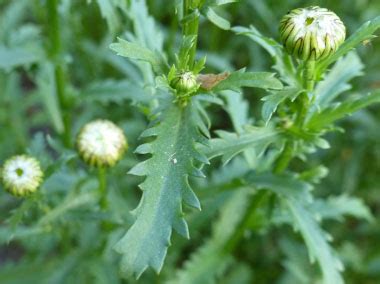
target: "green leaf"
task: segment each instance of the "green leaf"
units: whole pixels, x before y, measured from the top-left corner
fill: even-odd
[[[228,4],[236,3],[240,1],[241,0],[208,0],[206,3],[206,5],[215,6],[220,6]]]
[[[225,98],[226,102],[225,109],[229,115],[233,125],[235,131],[239,134],[244,133],[244,127],[250,124],[252,122],[249,118],[249,103],[243,97],[242,93],[238,92],[230,91],[224,91],[220,94]],[[257,161],[255,152],[253,148],[249,148],[244,151],[244,156],[247,161],[251,167],[255,166]]]
[[[247,72],[243,69],[232,73],[225,79],[221,81],[211,90],[217,92],[224,90],[228,90],[239,91],[241,87],[252,87],[264,89],[281,89],[282,85],[280,81],[276,78],[274,73],[264,72]]]
[[[286,270],[284,274],[281,278],[281,284],[293,284],[295,283],[300,284],[304,284],[317,283],[321,278],[315,275],[314,271],[308,262],[307,256],[307,252],[301,244],[297,242],[291,240],[287,238],[282,238],[280,241],[280,245],[281,249],[285,256],[285,258],[282,262],[282,264]]]
[[[231,26],[229,21],[217,14],[213,8],[209,7],[207,7],[205,12],[205,16],[214,24],[218,27],[224,30],[229,30]]]
[[[350,80],[363,74],[362,72],[364,67],[360,59],[355,52],[351,52],[346,56],[338,61],[331,70],[325,78],[317,86],[315,90],[316,103],[320,106],[326,106],[330,102],[334,100],[338,95],[352,88],[348,83]]]
[[[178,55],[176,55],[176,58],[177,66],[180,71],[183,70],[188,70],[189,68],[190,52],[193,47],[196,43],[198,38],[194,35],[189,36],[183,37],[180,49]],[[175,72],[173,72],[173,75],[175,75]]]
[[[39,73],[38,74],[36,79],[38,87],[38,92],[42,99],[55,129],[58,133],[62,133],[64,129],[63,121],[62,118],[62,114],[58,100],[54,75],[54,68],[52,64],[48,63],[42,65]]]
[[[18,226],[14,228],[14,229],[3,226],[0,229],[0,244],[6,244],[13,240],[20,240],[29,238],[29,237],[45,233],[47,232],[47,228],[38,227],[26,226],[18,225]]]
[[[310,208],[310,209],[318,219],[329,219],[342,220],[344,216],[351,216],[360,219],[364,219],[368,221],[374,221],[374,218],[371,213],[369,208],[364,204],[363,200],[358,198],[345,195],[330,197],[326,200],[319,199],[314,201]]]
[[[353,34],[345,41],[333,55],[318,63],[317,68],[320,74],[324,73],[324,72],[328,66],[350,51],[355,48],[364,41],[374,38],[374,32],[380,28],[380,15],[372,20],[365,23]]]
[[[237,229],[240,224],[249,204],[250,196],[253,193],[245,188],[240,190],[236,190],[231,198],[221,209],[219,218],[213,226],[213,232],[211,238],[204,243],[196,252],[192,254],[190,260],[186,261],[182,269],[177,272],[176,277],[168,282],[172,284],[178,283],[185,284],[201,283],[208,284],[216,283],[216,277],[226,270],[227,266],[233,261],[232,256],[224,251],[225,245]]]
[[[116,250],[123,255],[122,264],[122,271],[128,275],[135,274],[138,278],[150,265],[157,273],[161,270],[170,240],[173,228],[184,237],[189,238],[188,228],[183,216],[182,203],[200,209],[200,203],[189,185],[188,179],[190,175],[199,175],[200,171],[194,167],[194,160],[201,162],[207,162],[206,158],[196,151],[195,146],[196,142],[204,139],[199,132],[199,118],[196,107],[191,102],[187,107],[183,108],[171,103],[162,114],[159,124],[143,132],[142,137],[156,136],[156,139],[152,142],[140,145],[135,152],[143,154],[151,153],[152,157],[131,169],[130,173],[136,175],[147,176],[145,180],[140,186],[143,191],[143,195],[139,205],[134,212],[137,218],[135,222],[125,235],[116,245]]]
[[[271,118],[273,114],[277,109],[278,105],[279,105],[286,100],[289,99],[293,102],[297,97],[300,93],[301,91],[295,88],[289,87],[285,87],[284,89],[276,91],[271,91],[272,94],[267,96],[261,99],[265,102],[264,103],[262,109],[262,116],[266,124],[268,124],[268,123]]]
[[[251,184],[258,188],[271,190],[277,194],[283,200],[291,214],[293,221],[294,227],[299,230],[307,246],[311,262],[317,260],[321,268],[325,284],[343,284],[343,280],[340,272],[344,268],[341,262],[335,255],[328,242],[332,238],[324,232],[316,221],[311,213],[305,208],[313,200],[310,192],[312,188],[309,184],[298,180],[294,177],[290,175],[275,176],[270,174],[250,174],[247,179]]]
[[[225,108],[229,115],[231,119],[234,129],[238,133],[243,133],[243,126],[250,124],[249,115],[249,106],[248,101],[244,100],[243,96],[241,92],[227,91],[223,91],[221,94],[227,101]]]
[[[302,205],[302,203],[294,199],[287,199],[286,203],[292,214],[295,225],[302,235],[306,244],[307,245],[311,261],[317,260],[321,268],[325,284],[343,284],[344,282],[340,272],[343,270],[343,265],[337,257],[328,243],[328,241],[332,238],[323,231],[313,217]]]
[[[155,71],[163,74],[165,70],[168,70],[168,67],[166,63],[160,55],[136,43],[134,43],[118,38],[118,42],[110,44],[110,49],[117,53],[117,55],[133,59],[144,61],[150,63]]]
[[[1,40],[7,39],[9,37],[13,35],[9,32],[16,30],[18,27],[24,20],[26,14],[30,13],[31,6],[32,2],[24,0],[19,1],[14,1],[6,3],[6,5],[2,5],[0,21],[0,36]],[[4,3],[6,2],[1,2]]]
[[[82,97],[86,100],[91,101],[95,101],[103,103],[116,103],[120,104],[127,100],[131,100],[135,102],[148,102],[152,99],[143,88],[127,80],[123,80],[117,81],[111,79],[102,81],[92,83],[83,90]]]
[[[244,133],[239,134],[223,131],[221,130],[216,132],[220,138],[211,139],[210,143],[210,147],[202,147],[202,150],[205,155],[211,159],[215,157],[222,156],[223,163],[226,163],[232,159],[235,156],[249,148],[253,148],[257,156],[260,156],[270,144],[277,142],[280,136],[280,131],[267,127],[261,128],[251,128],[247,129]]]
[[[163,51],[164,38],[162,30],[159,24],[155,22],[154,18],[148,13],[148,8],[149,6],[146,2],[146,0],[140,0],[138,1],[130,1],[130,6],[127,11],[128,17],[132,20],[133,24],[134,34],[138,43],[147,48],[156,52],[162,53]],[[125,0],[116,0],[118,1],[125,2]]]
[[[119,20],[116,8],[114,5],[112,0],[96,0],[99,6],[102,17],[106,19],[108,25],[111,32],[111,33],[115,33],[118,30],[119,26]]]
[[[34,52],[21,48],[9,48],[0,45],[0,69],[2,69],[6,71],[10,71],[15,68],[22,66],[33,64],[41,59],[41,57],[38,53]]]
[[[324,109],[318,113],[314,113],[306,125],[309,129],[313,130],[317,130],[325,128],[329,126],[334,122],[361,109],[373,104],[380,102],[380,91],[377,91],[362,97],[356,97],[345,101],[341,103],[338,103]]]

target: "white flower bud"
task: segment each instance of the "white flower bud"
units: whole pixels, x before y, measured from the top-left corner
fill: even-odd
[[[128,146],[127,141],[122,129],[120,128],[112,122],[107,120],[96,120],[85,125],[80,132],[77,139],[77,145],[80,155],[87,164],[98,167],[111,167],[118,161],[121,159]]]
[[[27,156],[23,155],[19,155],[11,158],[6,161],[1,171],[1,178],[5,189],[11,194],[15,196],[27,196],[35,192],[38,188],[42,182],[43,178],[43,173],[41,169],[39,161],[32,157]]]
[[[338,16],[334,13],[324,8],[313,6],[315,7],[302,8],[293,10],[283,17],[280,24],[280,34],[281,40],[286,50],[291,54],[305,61],[312,60],[319,60],[327,57],[334,53],[345,40],[346,30],[344,25]]]

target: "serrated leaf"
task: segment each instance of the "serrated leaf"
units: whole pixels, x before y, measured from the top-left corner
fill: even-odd
[[[330,239],[315,220],[311,214],[302,206],[300,202],[294,199],[287,199],[286,203],[292,213],[293,219],[301,233],[308,248],[311,261],[317,260],[321,268],[325,284],[343,284],[344,282],[340,272],[343,270],[343,265],[337,257],[328,243]]]
[[[219,138],[215,138],[210,140],[210,147],[203,147],[202,150],[205,155],[211,159],[215,157],[221,156],[225,164],[235,156],[247,149],[251,148],[255,150],[256,155],[262,154],[265,149],[272,143],[277,142],[280,136],[280,132],[276,130],[267,127],[265,128],[254,128],[250,129],[243,133],[239,134],[223,131],[217,131]]]
[[[144,47],[136,43],[134,43],[118,38],[118,42],[110,44],[110,49],[117,53],[118,55],[132,59],[144,61],[150,63],[155,71],[159,73],[164,73],[165,70],[168,70],[168,67],[166,63],[160,55],[147,48]]]
[[[314,113],[306,125],[310,129],[316,130],[331,126],[332,123],[342,118],[370,105],[380,102],[380,91],[377,91],[362,97],[357,98],[357,97],[347,100],[341,103],[338,103],[324,109],[318,113]]]
[[[140,0],[138,1],[130,1],[130,6],[127,11],[128,16],[133,22],[134,29],[134,33],[138,42],[145,47],[153,51],[162,53],[163,49],[164,37],[162,31],[159,26],[155,21],[153,17],[148,13],[148,8],[149,6],[146,2],[146,0]],[[125,2],[124,0],[118,0],[120,1]]]
[[[229,74],[229,76],[225,79],[219,82],[216,86],[212,88],[212,91],[218,92],[224,90],[230,90],[239,91],[243,87],[252,87],[264,89],[282,89],[282,83],[276,78],[274,73],[264,72],[247,72],[243,69]]]
[[[360,219],[364,219],[368,221],[373,221],[374,219],[369,209],[361,199],[355,197],[349,196],[344,194],[344,195],[330,197],[326,200],[320,199],[314,201],[310,208],[311,211],[319,218],[323,220],[328,219],[342,220],[343,216],[351,216]]]
[[[279,105],[286,100],[289,99],[292,101],[294,101],[301,91],[298,89],[290,87],[289,87],[284,88],[284,89],[276,91],[271,91],[271,95],[266,96],[262,99],[264,102],[262,109],[262,115],[263,119],[267,125],[273,114],[277,109],[278,105]]]
[[[340,59],[334,66],[324,79],[316,87],[315,91],[316,103],[320,106],[326,106],[330,102],[334,100],[338,95],[352,88],[348,81],[363,74],[362,72],[364,67],[360,59],[355,52],[351,52],[346,56]]]
[[[336,61],[341,57],[349,52],[360,44],[364,41],[370,39],[374,37],[373,35],[376,30],[380,28],[380,15],[372,20],[365,23],[341,45],[337,51],[333,55],[318,63],[317,68],[321,74],[323,73],[329,65]]]
[[[96,82],[92,83],[83,90],[82,97],[89,101],[97,101],[103,103],[116,103],[120,104],[127,100],[131,100],[135,102],[148,102],[153,98],[145,92],[143,88],[127,80],[122,80],[118,81],[112,80],[106,80],[104,81]]]
[[[298,180],[294,177],[290,175],[275,176],[270,174],[264,174],[260,175],[251,173],[248,177],[249,182],[256,187],[274,191],[283,200],[290,211],[293,220],[292,224],[300,231],[308,248],[311,262],[317,260],[322,271],[324,283],[329,284],[343,284],[344,282],[340,272],[344,268],[341,262],[336,256],[329,244],[330,237],[322,229],[316,221],[311,213],[305,207],[312,201],[312,197],[309,191],[313,188],[309,184]]]
[[[162,115],[159,124],[153,127],[149,133],[145,132],[144,136],[157,135],[156,140],[150,143],[151,158],[138,165],[131,171],[140,175],[147,175],[146,180],[139,186],[143,191],[143,195],[139,205],[134,212],[137,218],[135,222],[125,235],[117,244],[115,248],[119,253],[123,254],[122,264],[122,271],[128,275],[134,274],[138,277],[144,272],[146,268],[151,267],[158,272],[161,270],[170,241],[171,234],[173,228],[182,235],[188,238],[189,234],[187,225],[183,217],[182,203],[200,209],[199,201],[190,187],[188,181],[188,176],[194,169],[193,161],[201,156],[195,149],[195,144],[200,138],[197,117],[193,115],[197,110],[191,102],[187,107],[182,108],[171,102]]]

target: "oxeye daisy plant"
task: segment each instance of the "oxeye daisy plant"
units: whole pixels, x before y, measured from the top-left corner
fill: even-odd
[[[88,1],[61,0],[21,1],[3,0],[0,4],[0,281],[4,283],[79,283],[171,283],[175,284],[242,283],[321,283],[325,284],[376,283],[380,272],[376,264],[380,257],[378,215],[379,152],[380,46],[376,38],[380,25],[379,6],[375,1],[335,1],[310,2],[312,6],[294,7],[295,1],[182,0]]]

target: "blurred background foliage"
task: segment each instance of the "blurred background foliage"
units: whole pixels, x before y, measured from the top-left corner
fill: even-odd
[[[164,49],[169,56],[173,56],[180,40],[179,25],[175,12],[174,0],[147,0],[149,13],[154,17],[156,23],[129,13],[126,2],[121,0],[61,0],[59,8],[62,42],[58,49],[52,44],[51,25],[47,0],[0,0],[0,162],[15,154],[27,152],[40,159],[48,176],[40,194],[25,201],[14,198],[0,190],[0,283],[134,283],[134,280],[122,280],[118,273],[119,256],[112,250],[112,245],[132,223],[133,219],[129,212],[137,205],[140,195],[137,185],[142,179],[125,174],[141,158],[132,152],[139,143],[137,138],[147,124],[143,104],[145,91],[154,86],[148,73],[140,72],[135,65],[114,55],[107,46],[118,36],[126,37],[131,30],[142,37],[138,40],[157,41],[157,34],[152,33],[151,25],[162,32]],[[356,214],[371,221],[351,219],[325,221],[324,226],[334,237],[334,244],[346,267],[344,274],[347,283],[380,283],[380,227],[378,221],[380,214],[380,116],[379,105],[359,112],[339,123],[347,131],[328,134],[331,149],[316,152],[308,163],[316,165],[322,164],[330,169],[329,175],[316,187],[315,194],[321,197],[332,195],[341,197],[331,200],[331,205],[343,211],[350,206],[363,210]],[[248,234],[234,253],[234,263],[220,278],[219,283],[314,283],[318,267],[309,264],[307,252],[299,237],[290,228],[261,226],[259,231]],[[278,39],[277,26],[280,18],[290,9],[315,5],[328,8],[337,13],[346,25],[349,35],[365,21],[380,15],[380,2],[376,0],[328,0],[312,1],[244,0],[217,11],[235,26],[255,25],[263,34]],[[131,149],[120,163],[109,172],[109,198],[113,204],[109,212],[101,212],[90,189],[96,188],[96,173],[79,162],[72,148],[78,130],[84,123],[98,117],[110,119],[122,127],[127,135]],[[218,164],[208,171],[211,176],[207,181],[194,181],[196,190],[201,198],[204,210],[200,213],[190,212],[188,219],[192,238],[191,243],[175,235],[162,273],[158,276],[151,271],[141,276],[140,283],[161,283],[173,278],[176,270],[210,235],[210,223],[218,217],[218,211],[229,195],[229,191],[219,191],[217,185],[224,179],[233,181],[238,162],[234,162],[225,169],[220,169]],[[221,72],[246,67],[250,70],[261,71],[271,70],[272,59],[257,45],[245,37],[220,29],[203,19],[200,26],[199,57],[207,54],[207,72]],[[363,43],[358,52],[365,66],[364,75],[354,80],[353,91],[380,87],[380,39]],[[254,119],[260,117],[262,92],[255,90],[246,90],[244,96],[249,103],[249,114]],[[231,123],[222,109],[214,106],[210,108],[213,129],[232,129]],[[61,108],[59,95],[55,91],[54,75],[58,66],[62,66],[66,97],[64,104],[69,107]],[[374,218],[369,217],[362,204],[353,204],[344,199],[345,194],[358,196],[367,204]],[[66,126],[70,127],[70,139],[62,137]]]

